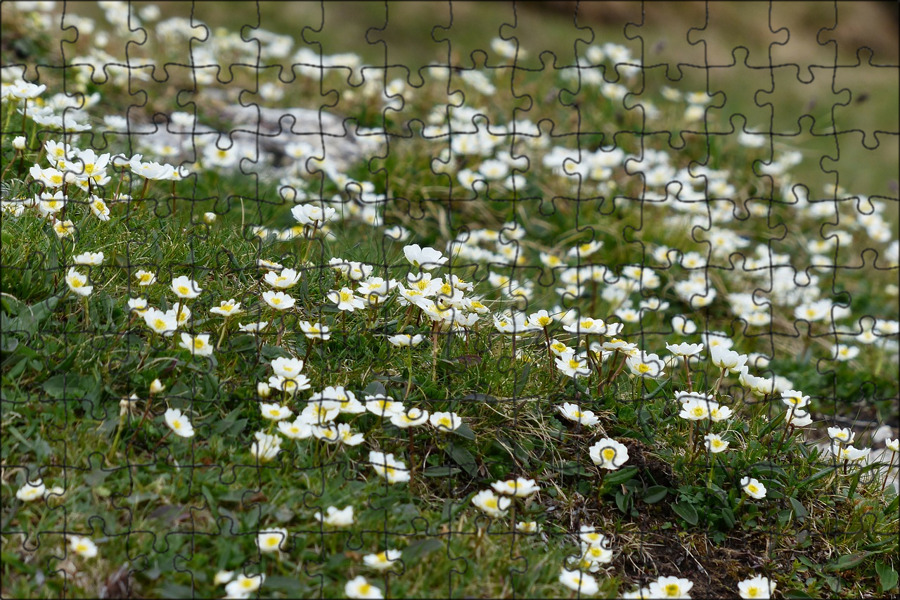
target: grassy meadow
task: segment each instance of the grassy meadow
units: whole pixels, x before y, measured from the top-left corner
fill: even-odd
[[[546,17],[558,61],[541,52],[533,13],[522,12],[522,36],[509,26],[480,31],[506,10],[490,3],[481,19],[463,2],[453,29],[416,2],[409,9],[433,45],[377,56],[379,35],[405,37],[387,27],[356,46],[329,29],[342,18],[356,32],[353,6],[325,2],[318,26],[310,4],[290,4],[294,33],[263,3],[258,24],[243,5],[223,24],[201,3],[82,3],[10,2],[2,6],[2,248],[1,252],[2,597],[325,597],[880,598],[898,593],[898,205],[892,149],[869,155],[842,136],[840,161],[834,158],[836,112],[792,134],[803,106],[760,120],[745,96],[706,93],[694,75],[675,82],[641,65],[650,41],[607,40],[561,18]],[[293,116],[273,128],[234,122],[235,106],[336,114],[344,132],[312,135]],[[888,81],[868,99],[874,109],[839,127],[869,129],[897,103]]]

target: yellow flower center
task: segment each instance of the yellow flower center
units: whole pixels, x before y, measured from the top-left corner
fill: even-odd
[[[178,286],[178,290],[179,294],[183,295],[187,295],[190,293],[190,289],[186,286]]]
[[[679,585],[672,583],[665,586],[665,593],[670,597],[676,597],[679,593]]]
[[[181,422],[179,420],[175,420],[174,422],[173,420],[173,428],[177,430],[180,430],[182,426]]]
[[[758,488],[756,485],[752,484],[749,484],[747,490],[752,493],[756,493],[758,492]]]
[[[202,349],[205,345],[205,344],[202,339],[196,338],[195,338],[193,342],[193,345],[195,349]]]
[[[488,507],[492,508],[496,508],[498,507],[498,503],[497,499],[493,498],[490,498],[485,501],[485,505]]]
[[[602,453],[603,458],[608,461],[610,461],[614,459],[616,453],[614,449],[612,448],[605,448]]]
[[[643,374],[651,371],[651,367],[645,363],[641,363],[638,367],[638,371]]]
[[[703,407],[699,406],[695,406],[692,410],[692,414],[699,417],[704,415],[705,411]]]

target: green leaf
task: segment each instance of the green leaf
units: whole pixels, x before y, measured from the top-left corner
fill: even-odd
[[[653,486],[648,488],[643,498],[644,502],[648,504],[654,504],[664,499],[668,492],[668,488],[661,486]]]
[[[732,529],[735,526],[736,520],[735,516],[731,508],[727,507],[722,510],[721,515],[724,523],[728,529]]]
[[[410,567],[430,553],[436,551],[445,549],[444,542],[438,539],[429,538],[414,542],[404,549],[402,553],[402,560],[406,563],[407,567]]]
[[[698,514],[694,506],[688,503],[677,503],[672,505],[672,508],[674,512],[690,525],[697,525],[698,521]]]
[[[528,383],[528,377],[530,370],[530,366],[526,363],[522,369],[515,373],[515,385],[513,393],[513,397],[518,398]]]
[[[92,397],[99,394],[99,382],[91,377],[68,374],[63,373],[51,377],[42,384],[42,387],[47,394],[56,399],[78,399],[86,397]]]
[[[467,424],[464,423],[452,432],[466,439],[474,441],[475,439],[475,434]]]
[[[814,474],[806,479],[803,480],[797,484],[797,489],[803,489],[816,482],[832,474],[836,471],[836,467],[827,467]]]
[[[629,494],[622,493],[621,491],[617,491],[615,495],[615,502],[618,509],[623,513],[627,515],[629,511],[630,503],[631,498]]]
[[[626,482],[633,478],[638,472],[638,467],[633,466],[609,472],[603,476],[603,486],[615,486]]]
[[[792,599],[809,599],[814,597],[804,591],[800,590],[790,590],[785,593],[785,598]]]
[[[434,466],[426,468],[422,471],[422,475],[426,477],[447,477],[455,475],[462,472],[462,469],[449,465],[444,465],[442,466]]]
[[[59,301],[59,297],[55,296],[51,296],[45,300],[21,309],[18,316],[13,319],[2,319],[2,329],[3,333],[22,332],[32,337],[37,331],[38,326],[44,321],[51,316]]]
[[[477,463],[474,456],[464,447],[459,444],[450,444],[446,450],[447,455],[455,462],[469,475],[473,477],[477,475]]]
[[[842,556],[824,567],[826,571],[841,571],[848,570],[861,564],[866,558],[872,554],[871,552],[860,552]]]
[[[798,521],[803,522],[806,518],[808,516],[808,512],[803,505],[795,497],[790,497],[789,500],[791,505],[794,512],[795,517]]]
[[[879,562],[875,563],[875,569],[879,577],[879,583],[882,593],[886,592],[894,588],[898,585],[898,572],[889,565]]]
[[[757,439],[761,439],[765,436],[781,423],[784,419],[787,413],[786,411],[780,413],[765,426],[757,436]]]

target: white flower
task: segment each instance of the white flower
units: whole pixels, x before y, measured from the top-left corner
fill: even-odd
[[[442,253],[432,248],[428,247],[423,248],[416,244],[404,246],[403,251],[406,258],[414,267],[426,270],[431,270],[446,263],[448,259],[442,255]]]
[[[154,273],[147,271],[141,269],[141,270],[136,271],[135,276],[138,281],[138,285],[143,286],[147,286],[153,284],[156,280],[156,276]]]
[[[97,266],[102,264],[104,259],[104,253],[102,252],[95,253],[89,252],[84,252],[84,253],[74,256],[73,260],[76,264]]]
[[[745,364],[748,358],[747,355],[742,355],[723,346],[719,345],[714,345],[710,347],[710,358],[713,364],[721,369],[725,369],[733,373],[739,373],[741,369]]]
[[[298,324],[301,330],[308,339],[318,339],[322,341],[326,341],[330,339],[329,328],[318,322],[313,324],[308,321],[299,320]]]
[[[651,582],[648,587],[649,597],[656,599],[678,598],[689,599],[688,593],[694,584],[688,579],[669,576],[667,577],[660,577],[655,581]]]
[[[377,474],[385,478],[388,483],[402,483],[410,480],[409,470],[403,462],[395,460],[393,454],[385,454],[380,452],[372,451],[369,454],[369,461],[375,470]]]
[[[626,360],[626,364],[631,372],[635,376],[657,379],[665,376],[664,369],[665,363],[657,354],[642,352],[633,356],[629,356]]]
[[[275,435],[269,435],[262,431],[259,431],[254,434],[256,441],[251,444],[250,452],[254,456],[261,462],[265,462],[273,459],[280,452],[282,439]]]
[[[276,403],[260,403],[260,407],[263,418],[268,420],[279,421],[289,418],[292,414],[291,409]]]
[[[579,534],[579,539],[581,543],[586,545],[608,547],[609,543],[607,537],[598,531],[595,527],[588,525],[582,525]]]
[[[429,421],[434,427],[440,431],[445,432],[454,431],[462,425],[462,419],[456,413],[450,412],[435,412],[430,415]]]
[[[900,438],[896,439],[892,439],[888,437],[885,441],[885,447],[890,450],[894,452],[900,452]]]
[[[347,582],[345,586],[345,593],[346,597],[354,599],[379,599],[383,598],[383,592],[377,587],[368,583],[364,576],[358,576]]]
[[[256,322],[252,323],[242,324],[238,326],[239,330],[246,333],[259,333],[269,325],[267,321],[262,322]]]
[[[535,493],[540,490],[534,479],[526,479],[520,477],[514,480],[498,481],[490,485],[497,493],[505,495],[510,495],[518,497],[527,497]]]
[[[261,553],[269,553],[284,549],[286,545],[288,534],[287,530],[283,528],[274,528],[276,529],[259,530],[257,538],[257,544]]]
[[[615,440],[609,438],[605,438],[600,440],[590,447],[589,452],[591,458],[594,464],[606,469],[615,470],[622,466],[628,460],[629,456],[627,447]]]
[[[697,421],[706,419],[710,417],[710,410],[713,405],[718,407],[717,403],[704,399],[692,398],[683,402],[681,411],[678,416],[687,420]]]
[[[766,489],[764,485],[754,478],[747,477],[743,477],[740,483],[745,493],[755,499],[763,499],[766,495]]]
[[[673,354],[677,356],[694,356],[700,353],[704,348],[703,344],[682,343],[676,344],[672,344],[666,343],[666,348]]]
[[[79,272],[72,266],[68,271],[65,280],[70,290],[77,294],[85,297],[91,294],[94,286],[87,285],[88,281],[87,277]]]
[[[187,333],[181,333],[181,341],[178,346],[187,350],[194,356],[211,356],[213,352],[213,346],[209,343],[210,334],[200,334],[193,336]]]
[[[287,378],[277,375],[271,375],[268,380],[268,385],[272,388],[282,391],[289,394],[294,394],[300,391],[310,389],[309,379],[304,375],[299,375],[294,378]]]
[[[472,503],[491,517],[502,517],[506,515],[506,511],[512,502],[511,498],[499,497],[491,490],[482,490],[471,499]]]
[[[404,429],[421,425],[428,421],[429,417],[429,412],[414,407],[400,413],[395,413],[390,416],[390,422],[398,428]]]
[[[336,215],[336,209],[329,207],[322,208],[312,204],[301,204],[293,207],[291,211],[294,218],[302,225],[313,225],[318,227],[330,220]]]
[[[399,334],[388,337],[388,340],[392,345],[400,347],[409,346],[415,346],[422,342],[425,337],[420,334],[413,335],[407,334]]]
[[[198,297],[202,290],[193,280],[186,276],[179,276],[181,277],[174,278],[171,283],[171,289],[179,298],[186,299],[192,299]]]
[[[597,566],[601,564],[606,564],[612,561],[613,555],[613,551],[604,545],[595,545],[585,544],[582,549],[583,553],[581,559],[584,562],[590,563]]]
[[[240,573],[236,578],[225,585],[225,591],[228,597],[233,598],[247,598],[259,589],[265,578],[265,574],[260,574],[248,577]]]
[[[339,509],[334,506],[329,506],[326,510],[324,517],[319,511],[315,513],[314,518],[324,524],[336,527],[343,527],[352,525],[354,521],[354,510],[352,505],[349,505],[343,509]]]
[[[592,411],[582,411],[579,406],[571,403],[565,403],[557,408],[562,415],[562,416],[568,419],[589,427],[597,424],[599,420]]]
[[[591,372],[587,362],[584,358],[575,355],[571,350],[562,354],[555,359],[556,366],[567,376],[575,378],[588,376]]]
[[[363,299],[355,296],[352,290],[344,286],[340,291],[332,291],[327,294],[329,301],[336,304],[338,309],[344,311],[352,312],[357,309],[365,309],[365,303]]]
[[[828,427],[827,432],[830,438],[835,442],[842,444],[849,444],[853,442],[855,438],[855,433],[849,428]]]
[[[165,335],[170,334],[176,330],[178,326],[175,315],[171,315],[154,308],[151,308],[144,311],[142,315],[147,325],[156,333]]]
[[[771,582],[768,578],[758,575],[739,582],[738,587],[739,594],[741,598],[746,600],[763,599],[769,599],[776,586],[775,582]]]
[[[45,486],[40,479],[32,482],[28,482],[17,491],[16,496],[21,502],[29,502],[43,497],[46,489]]]
[[[354,446],[361,444],[364,440],[364,434],[356,432],[352,430],[349,424],[342,423],[337,425],[337,432],[340,442],[345,445]]]
[[[226,584],[231,581],[234,577],[234,572],[232,571],[221,570],[216,573],[214,577],[213,584],[217,586]]]
[[[401,558],[402,553],[400,550],[391,549],[375,554],[370,554],[363,557],[363,560],[366,566],[381,571],[389,569]]]
[[[187,438],[193,437],[194,433],[192,425],[187,417],[183,415],[180,409],[167,409],[164,416],[165,422],[176,435]]]
[[[384,418],[389,418],[396,414],[401,414],[405,412],[405,408],[402,403],[393,401],[380,394],[370,395],[365,396],[365,406],[366,410]]]
[[[292,308],[295,302],[294,298],[282,292],[275,292],[270,290],[263,293],[262,296],[263,300],[271,307],[277,310],[286,310]]]
[[[729,442],[722,439],[719,435],[710,433],[704,436],[706,449],[712,453],[717,453],[722,452],[727,449]]]
[[[521,521],[516,523],[516,530],[522,533],[529,534],[533,534],[540,533],[542,529],[541,525],[535,521],[523,522]]]
[[[97,546],[90,538],[74,535],[70,537],[69,544],[70,549],[77,554],[85,558],[92,558],[96,556],[98,552]]]
[[[810,396],[804,396],[801,391],[793,390],[787,390],[782,392],[782,402],[792,409],[800,409],[804,408],[808,405]]]
[[[275,374],[285,378],[292,379],[298,376],[302,371],[304,364],[303,360],[294,358],[280,357],[273,360],[271,364]]]
[[[267,272],[264,278],[265,283],[276,289],[287,289],[296,285],[299,281],[302,275],[293,269],[285,268],[277,273],[273,271]]]
[[[580,595],[596,595],[599,591],[599,586],[596,579],[592,575],[576,570],[568,570],[563,568],[559,578],[560,583],[575,591]]]
[[[240,308],[241,304],[233,299],[230,299],[226,301],[221,301],[218,307],[211,308],[210,312],[221,316],[228,317],[242,312]]]
[[[140,315],[144,314],[147,309],[147,298],[128,298],[128,310],[132,310]]]
[[[292,439],[307,439],[313,436],[313,425],[300,417],[297,417],[293,422],[281,421],[278,422],[278,430],[286,437]]]

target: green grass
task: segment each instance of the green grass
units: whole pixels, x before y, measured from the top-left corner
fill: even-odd
[[[643,180],[617,165],[600,190],[595,182],[562,177],[541,164],[549,148],[515,147],[530,157],[523,190],[478,193],[433,170],[431,160],[448,142],[407,135],[448,97],[439,84],[416,89],[403,113],[391,113],[332,72],[323,83],[299,77],[282,106],[334,86],[342,92],[339,114],[406,137],[392,138],[389,154],[351,166],[345,174],[387,196],[375,227],[365,221],[352,191],[325,177],[322,197],[339,200],[339,216],[326,227],[286,240],[254,233],[257,226],[280,232],[296,224],[273,182],[193,165],[194,176],[170,185],[109,168],[110,221],[92,216],[85,193],[68,186],[74,237],[60,239],[35,207],[2,214],[2,521],[3,597],[97,596],[127,582],[134,595],[150,597],[222,596],[213,578],[222,570],[266,575],[259,594],[269,597],[343,596],[345,584],[359,574],[393,597],[574,597],[557,579],[570,557],[580,557],[578,530],[590,525],[609,537],[614,557],[596,573],[602,597],[618,597],[661,576],[679,575],[693,581],[692,597],[735,595],[738,582],[759,573],[773,579],[780,597],[876,597],[897,592],[898,499],[880,464],[849,464],[814,446],[838,418],[897,426],[896,333],[868,346],[848,335],[838,340],[829,321],[798,322],[792,310],[802,301],[774,302],[771,325],[746,325],[727,296],[769,289],[770,281],[745,265],[758,244],[788,257],[799,272],[811,264],[810,242],[831,234],[830,218],[854,237],[832,255],[840,270],[809,269],[821,279],[806,286],[850,309],[835,324],[858,332],[860,317],[896,321],[896,265],[884,260],[896,238],[895,199],[884,200],[891,240],[869,241],[856,202],[843,201],[832,215],[797,208],[785,189],[807,183],[809,161],[769,182],[749,169],[767,151],[740,146],[734,138],[688,139],[684,149],[673,151],[667,133],[696,127],[682,119],[685,103],[667,103],[656,88],[646,90],[661,114],[647,123],[587,85],[521,114],[499,72],[496,97],[465,96],[495,124],[546,118],[558,124],[550,145],[591,150],[613,141],[629,154],[662,149],[676,171],[701,161],[726,172],[734,200],[703,205],[734,207],[730,218],[715,212],[715,226],[752,242],[745,250],[711,256],[708,281],[718,295],[709,306],[695,307],[677,289],[693,272],[668,260],[692,251],[707,256],[703,220],[676,219],[685,206],[642,200]],[[541,330],[512,338],[497,331],[491,317],[516,306],[528,314],[557,305],[617,323],[616,309],[652,296],[670,305],[625,325],[621,336],[665,360],[665,343],[701,340],[672,333],[671,317],[684,313],[705,330],[725,332],[741,354],[760,353],[773,359],[750,373],[783,376],[811,399],[812,429],[787,428],[779,395],[757,396],[705,358],[691,368],[690,385],[682,365],[671,365],[661,380],[630,376],[617,353],[587,378],[568,378],[550,360]],[[503,230],[510,221],[527,233],[515,244],[508,226],[499,243],[479,242],[482,251],[518,247],[518,266],[460,256],[431,274],[463,277],[490,311],[461,336],[439,332],[423,309],[404,306],[397,291],[376,308],[343,312],[327,299],[329,291],[358,286],[327,265],[332,258],[371,264],[376,276],[404,281],[411,270],[402,247],[414,243],[442,250],[462,231]],[[285,438],[275,459],[259,462],[251,452],[255,432],[279,433],[258,407],[279,398],[297,414],[326,386],[342,386],[358,397],[380,393],[409,407],[457,413],[464,425],[452,433],[427,425],[405,430],[370,412],[337,417],[366,439],[357,446]],[[28,167],[47,162],[39,146],[61,136],[24,120],[9,100],[1,107],[4,201],[40,193]],[[198,282],[202,294],[187,302],[192,315],[172,338],[154,333],[126,303],[137,296],[165,312],[177,301],[169,282],[183,274]],[[593,239],[605,243],[599,254],[581,261],[608,266],[608,277],[576,297],[560,292],[563,269],[542,262],[541,252],[572,266],[568,248]],[[491,483],[517,477],[535,479],[540,492],[514,502],[515,512],[493,519],[471,504]],[[278,313],[264,302],[262,258],[302,271],[291,310]],[[293,397],[259,391],[277,358],[301,357],[312,388]],[[674,393],[690,387],[712,393],[735,414],[722,423],[686,421]],[[74,293],[64,279],[75,255],[89,250],[106,254],[102,266],[78,267],[95,288],[86,298]],[[590,460],[590,446],[607,436],[627,446],[629,460],[617,470],[600,469]],[[391,453],[412,470],[409,483],[388,484],[369,464],[369,451]],[[148,110],[171,112],[185,79],[173,69],[170,85],[149,82]],[[120,84],[92,82],[81,91],[102,93],[104,113],[121,114],[135,101]],[[534,72],[516,81],[518,91],[550,99],[571,81]],[[639,264],[654,268],[660,283],[616,297],[612,286]],[[26,16],[4,13],[4,65],[25,39]],[[272,527],[288,529],[287,545],[281,553],[259,553],[256,534]],[[30,62],[56,61],[59,44],[49,36],[28,38]],[[193,356],[178,346],[183,331],[210,334],[212,357]],[[362,557],[388,549],[402,550],[402,560],[385,575],[365,566]],[[509,276],[535,288],[527,304],[488,279],[489,272]],[[65,493],[26,503],[15,495],[37,477]],[[196,433],[190,439],[175,436],[163,417],[167,407],[187,414]],[[352,505],[355,519],[349,527],[322,526],[313,514]],[[596,427],[576,426],[557,410],[568,401],[598,416]],[[99,547],[94,559],[65,550],[72,534],[89,536]],[[331,339],[313,343],[299,330],[301,319],[329,326]],[[861,353],[847,363],[829,360],[834,343],[856,343]],[[723,454],[707,453],[701,436],[720,432],[731,444]],[[225,320],[209,311],[228,298],[241,303],[242,314]],[[743,477],[754,477],[768,489],[764,499],[752,499],[740,489]],[[395,333],[422,334],[425,340],[410,351],[387,341]],[[586,341],[564,330],[557,319],[548,335],[577,349]],[[412,232],[405,243],[384,238],[385,227],[400,224]],[[472,154],[452,158],[457,171],[477,167],[483,157]],[[856,428],[856,447],[878,449],[869,429]],[[270,326],[258,335],[238,331],[238,324],[266,320]],[[158,282],[139,288],[134,271],[153,270]],[[537,521],[541,533],[517,533],[513,521]],[[234,81],[213,87],[241,90],[247,74],[236,68]],[[61,82],[47,70],[45,98],[61,90]],[[877,267],[857,249],[862,242],[880,252]],[[171,57],[155,37],[149,47],[161,63]],[[579,103],[583,135],[576,143],[573,104]],[[677,251],[664,260],[653,253],[660,244]],[[28,137],[25,152],[12,147],[21,131]],[[131,412],[120,412],[121,400],[137,395]],[[102,129],[97,107],[88,111],[97,130]],[[310,178],[308,191],[317,196],[320,182]]]

